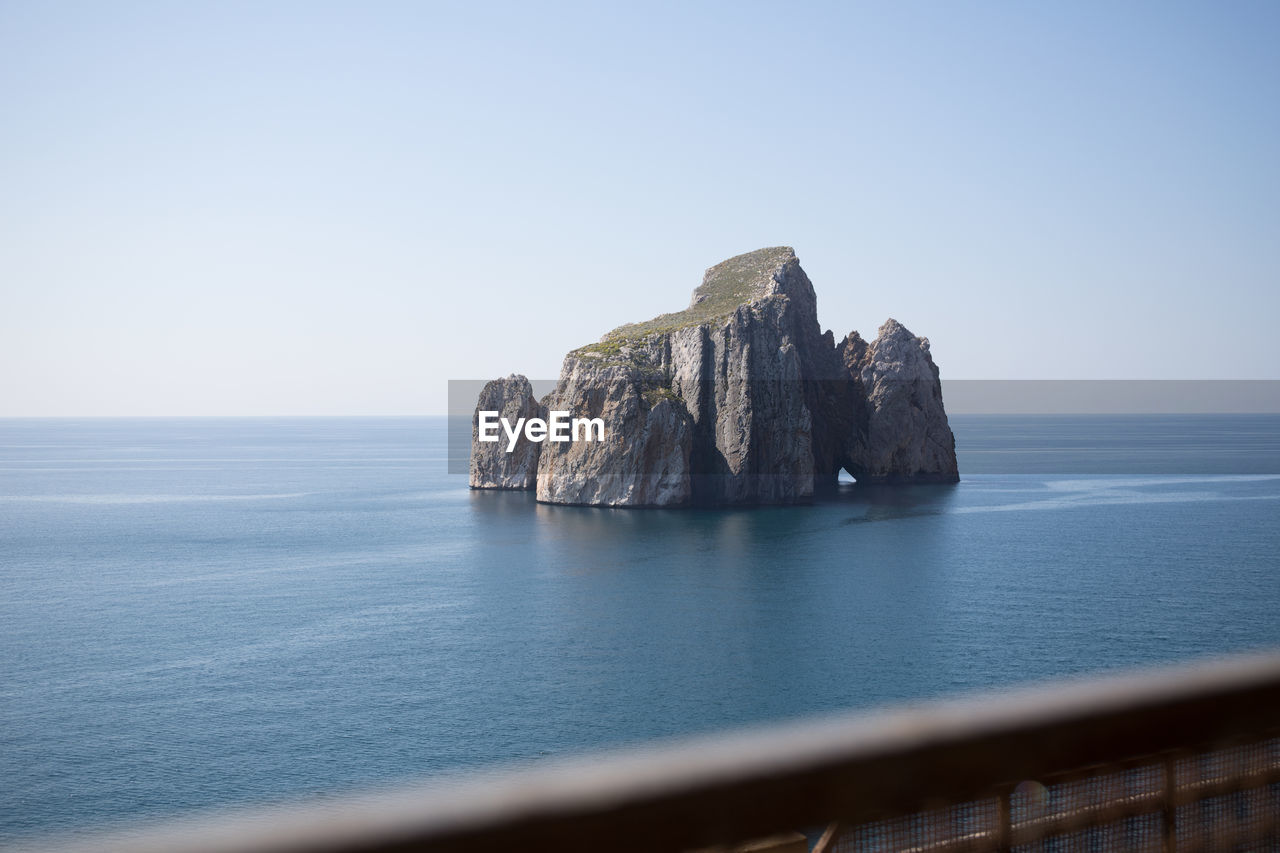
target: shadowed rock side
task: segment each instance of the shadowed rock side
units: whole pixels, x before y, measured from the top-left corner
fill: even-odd
[[[546,418],[546,409],[540,405],[534,397],[531,385],[526,377],[514,374],[504,379],[492,380],[485,385],[480,394],[472,424],[472,449],[470,463],[470,487],[480,489],[525,490],[535,488],[541,444],[528,441],[522,434],[512,452],[507,453],[508,439],[499,427],[497,442],[480,442],[478,431],[478,411],[497,411],[513,425],[521,418]]]
[[[925,341],[890,319],[870,345],[853,332],[837,347],[832,332],[819,329],[814,290],[791,248],[777,247],[737,256],[708,269],[686,310],[619,328],[566,356],[556,390],[542,401],[544,410],[570,410],[575,417],[603,417],[607,426],[605,442],[545,443],[537,460],[537,499],[544,502],[620,506],[783,504],[809,501],[816,490],[833,489],[841,467],[860,480],[901,483],[958,481],[953,440],[942,405],[940,382]],[[499,464],[487,447],[479,457],[473,441],[472,483],[497,481],[505,468],[485,476],[484,467]]]

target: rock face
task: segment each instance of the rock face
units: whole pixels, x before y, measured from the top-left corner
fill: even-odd
[[[661,383],[661,375],[641,365],[622,364],[568,355],[557,387],[544,401],[548,410],[568,411],[576,418],[601,418],[607,426],[603,441],[544,442],[536,480],[537,500],[550,503],[614,506],[678,506],[690,502],[690,453],[693,424],[685,405]]]
[[[470,462],[470,487],[478,489],[532,489],[536,483],[540,445],[520,436],[512,452],[507,452],[508,439],[500,427],[497,442],[479,442],[478,415],[472,421],[472,450]],[[546,418],[546,409],[534,398],[531,385],[526,377],[514,374],[504,379],[493,380],[485,384],[478,401],[477,411],[497,411],[514,426],[520,418]]]
[[[472,486],[535,489],[527,473],[535,462],[537,499],[543,502],[616,506],[783,504],[809,501],[815,492],[833,488],[842,467],[861,482],[930,483],[958,481],[953,439],[942,404],[940,380],[926,341],[890,319],[870,345],[854,331],[837,347],[832,332],[819,329],[814,290],[792,249],[780,246],[737,256],[708,269],[687,310],[618,328],[597,342],[567,355],[556,390],[541,402],[541,410],[570,411],[574,417],[601,417],[607,425],[605,441],[530,444],[519,462],[494,456],[494,444],[478,445],[473,429]],[[489,398],[482,394],[480,408],[495,409],[485,399],[516,405],[520,417],[537,405],[523,377],[511,377]]]
[[[916,336],[892,318],[880,327],[876,340],[870,345],[854,343],[842,354],[852,370],[857,371],[867,401],[865,438],[851,446],[850,467],[863,473],[857,479],[873,482],[955,482],[958,478],[955,442],[944,410],[938,369],[931,358],[928,339]]]

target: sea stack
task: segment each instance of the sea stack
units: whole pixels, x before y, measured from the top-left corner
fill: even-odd
[[[536,484],[540,445],[521,437],[517,438],[514,448],[509,451],[503,435],[495,442],[479,442],[478,418],[472,418],[472,448],[470,462],[470,487],[477,489],[529,490]],[[520,420],[537,417],[545,418],[546,412],[534,397],[531,385],[526,377],[514,374],[503,379],[492,380],[484,386],[478,399],[477,411],[496,411],[511,424]]]
[[[740,255],[709,268],[685,310],[619,328],[566,356],[555,391],[536,402],[524,377],[516,375],[487,384],[476,411],[508,410],[515,417],[545,417],[548,411],[569,411],[576,417],[602,418],[609,427],[601,442],[525,442],[509,454],[503,444],[478,442],[474,418],[470,484],[477,488],[535,489],[539,502],[632,507],[711,506],[802,503],[834,485],[842,468],[862,483],[953,483],[959,480],[953,438],[943,406],[940,377],[927,342],[890,318],[869,345],[854,331],[837,346],[832,332],[819,329],[814,289],[791,247],[776,247]]]

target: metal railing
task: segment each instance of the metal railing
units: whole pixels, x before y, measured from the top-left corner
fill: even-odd
[[[788,830],[811,829],[818,853],[838,851],[1089,850],[1280,850],[1280,655],[1267,655],[914,706],[867,716],[844,717],[526,768],[399,792],[299,808],[214,817],[48,847],[62,849],[239,853],[443,851],[677,851],[737,845]]]
[[[1280,808],[1280,738],[1271,738],[1242,745],[1200,752],[1177,751],[1137,761],[1091,767],[994,789],[988,797],[845,828],[836,824],[813,852],[894,850],[914,853],[983,850],[1111,850],[1134,851],[1241,850],[1275,851],[1280,848],[1277,819]]]

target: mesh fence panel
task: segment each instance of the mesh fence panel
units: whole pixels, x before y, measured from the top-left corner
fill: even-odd
[[[1009,850],[1018,853],[1065,853],[1077,851],[1128,851],[1160,853],[1280,851],[1280,736],[1271,736],[1258,741],[1197,752],[1152,756],[1116,764],[1085,768],[1039,780],[1026,780],[980,799],[921,810],[911,814],[842,828],[823,853],[882,853]]]

